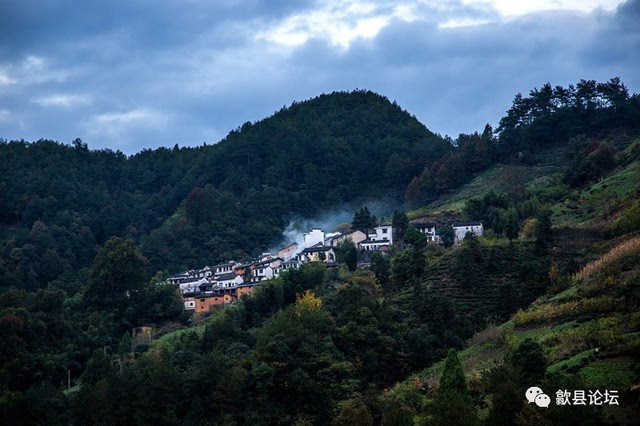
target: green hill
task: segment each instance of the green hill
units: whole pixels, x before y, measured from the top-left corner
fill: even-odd
[[[0,155],[0,281],[3,286],[42,287],[62,276],[67,283],[73,271],[88,266],[96,253],[96,247],[115,235],[134,239],[149,261],[149,276],[161,271],[175,271],[258,254],[277,241],[290,217],[311,217],[339,205],[370,199],[383,199],[392,204],[402,199],[404,189],[414,175],[452,149],[451,145],[431,132],[411,115],[384,97],[369,91],[353,91],[322,95],[307,101],[295,103],[256,123],[246,123],[215,145],[185,148],[146,150],[129,157],[108,150],[92,151],[78,139],[71,146],[45,140],[29,143],[22,141],[0,142]],[[36,222],[45,226],[47,237],[36,242],[29,233]]]

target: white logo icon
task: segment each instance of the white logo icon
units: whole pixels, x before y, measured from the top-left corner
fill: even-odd
[[[535,403],[538,407],[542,407],[546,408],[549,407],[551,401],[550,397],[543,392],[541,388],[537,387],[531,387],[525,392],[525,396],[529,403]]]

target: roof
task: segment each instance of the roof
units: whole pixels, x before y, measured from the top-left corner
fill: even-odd
[[[190,276],[186,273],[181,273],[170,276],[172,279],[183,278],[187,278]]]
[[[360,244],[390,244],[390,242],[388,239],[376,240],[372,240],[368,238],[365,240],[360,242]]]
[[[254,266],[259,267],[257,266],[268,265],[278,260],[283,261],[283,259],[279,257],[273,257],[273,258],[261,261],[254,263]]]
[[[325,246],[321,243],[317,243],[317,244],[308,248],[304,249],[301,253],[305,254],[308,253],[325,252],[333,249],[333,247],[327,246]]]
[[[194,277],[192,278],[188,278],[182,281],[180,284],[186,284],[198,282],[203,280],[205,278],[199,277]]]
[[[415,228],[432,228],[436,227],[436,224],[427,222],[428,223],[412,223],[411,225]]]
[[[477,226],[482,226],[482,223],[480,222],[455,222],[451,225],[454,227],[458,227]]]
[[[259,281],[255,281],[253,282],[246,282],[237,286],[237,288],[244,287],[250,287],[259,286],[261,283]]]
[[[225,267],[233,266],[236,264],[232,262],[227,262],[229,263],[226,263],[215,265],[210,268],[214,269],[212,268]]]
[[[290,248],[294,246],[298,246],[298,243],[294,242],[278,250],[279,251],[280,251]]]
[[[225,273],[227,274],[222,274],[217,277],[216,280],[217,281],[226,281],[235,279],[237,276],[236,274],[232,273]]]

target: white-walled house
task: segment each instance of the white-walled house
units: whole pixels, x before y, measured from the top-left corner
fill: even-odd
[[[183,298],[184,304],[184,308],[186,311],[195,310],[195,297],[192,295],[188,296],[184,296]]]
[[[283,259],[278,257],[276,258],[270,258],[253,264],[252,273],[252,277],[259,278],[259,280],[270,279],[275,278],[281,273],[282,267]]]
[[[243,284],[244,280],[240,275],[236,275],[236,274],[232,272],[230,273],[223,274],[214,278],[215,287],[216,286],[219,288],[234,288],[239,285]]]
[[[324,254],[324,262],[327,263],[331,262],[335,262],[335,253],[332,247],[326,246],[322,243],[318,243],[314,245],[305,249],[297,255],[297,260],[302,263],[312,262],[317,261],[321,261],[322,254]]]
[[[393,238],[392,234],[393,230],[391,225],[383,225],[375,228],[373,233],[368,234],[368,238],[360,242],[359,247],[364,250],[369,251],[385,251],[389,249],[393,243]]]
[[[179,284],[186,281],[193,279],[193,277],[191,277],[186,273],[179,273],[181,274],[176,274],[170,277],[170,282],[173,284]]]
[[[289,269],[296,269],[300,267],[300,262],[294,258],[284,261],[281,265],[281,271],[285,271]]]
[[[189,293],[193,293],[198,292],[201,284],[208,282],[206,278],[190,278],[185,280],[178,284],[180,290],[182,294]]]
[[[325,240],[325,245],[328,246],[335,247],[341,242],[345,240],[349,239],[358,247],[359,243],[367,239],[367,235],[363,232],[359,230],[349,232],[345,233],[336,235],[330,237]]]
[[[437,240],[436,227],[436,223],[413,223],[410,225],[419,232],[423,234],[427,237],[427,241],[431,242],[435,242]]]
[[[465,237],[469,231],[477,236],[483,236],[483,224],[480,222],[458,222],[452,224],[453,229],[455,233],[455,242],[460,243]]]
[[[211,269],[213,272],[212,276],[213,275],[218,275],[227,273],[232,272],[235,265],[235,262],[229,262],[213,266]]]

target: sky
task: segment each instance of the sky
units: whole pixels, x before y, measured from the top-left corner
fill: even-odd
[[[0,0],[0,138],[34,140],[45,138],[67,143],[79,137],[93,149],[108,148],[130,154],[148,148],[213,144],[247,121],[257,121],[296,101],[339,90],[370,89],[387,97],[414,115],[432,131],[455,138],[459,133],[480,132],[486,123],[496,126],[518,92],[525,93],[544,84],[565,85],[584,79],[607,80],[618,75],[632,92],[640,92],[640,0],[359,0],[347,1],[215,0],[117,0],[107,1],[35,0]]]

